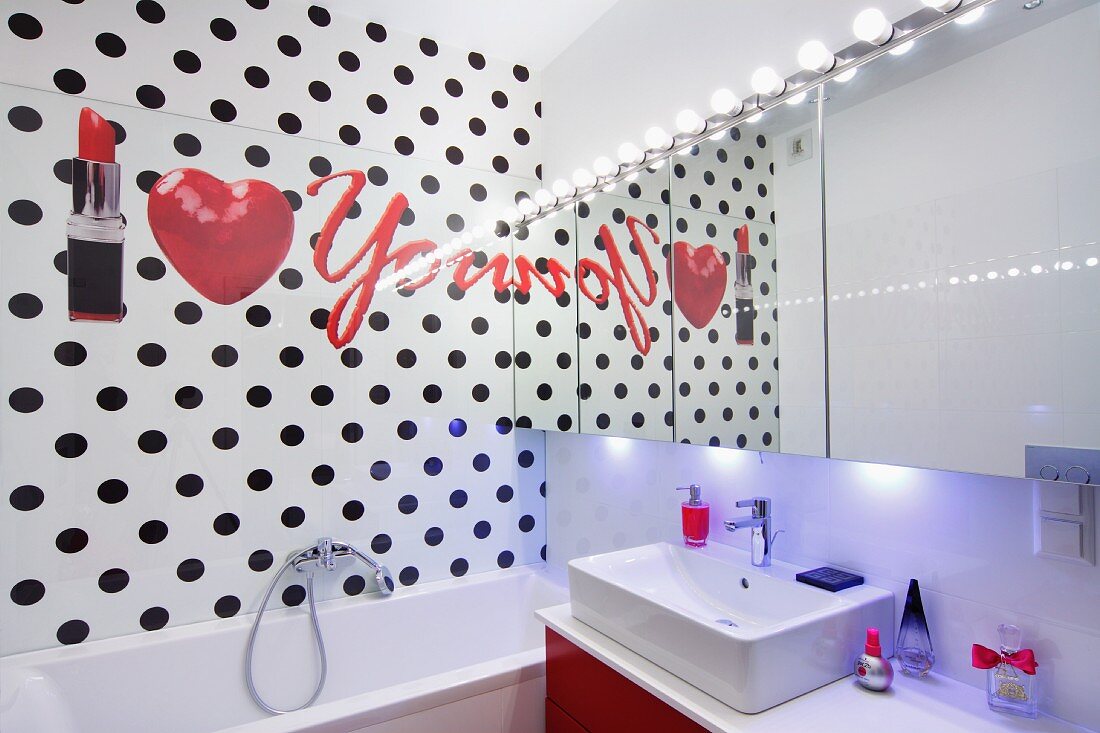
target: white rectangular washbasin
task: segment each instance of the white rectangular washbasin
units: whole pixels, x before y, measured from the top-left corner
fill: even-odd
[[[853,673],[854,660],[863,650],[866,627],[880,628],[884,655],[893,654],[893,594],[866,584],[834,593],[796,582],[793,576],[804,569],[778,561],[768,568],[752,567],[748,552],[717,544],[696,548],[660,543],[570,561],[568,573],[573,616],[726,704],[744,713],[757,713]]]

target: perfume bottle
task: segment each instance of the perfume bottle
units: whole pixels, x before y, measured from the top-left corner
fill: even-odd
[[[972,650],[973,666],[987,670],[987,695],[989,707],[993,710],[1029,718],[1036,718],[1038,693],[1036,672],[1037,666],[1032,649],[1020,649],[1022,635],[1020,629],[1013,625],[1002,624],[998,628],[1000,639],[1000,653],[975,643]]]
[[[676,489],[689,491],[689,500],[681,504],[683,540],[688,547],[705,547],[709,531],[709,504],[701,500],[701,487],[695,483],[685,487],[680,487]]]
[[[895,652],[903,673],[914,677],[925,677],[934,665],[935,659],[917,579],[910,579],[901,625],[899,630]]]

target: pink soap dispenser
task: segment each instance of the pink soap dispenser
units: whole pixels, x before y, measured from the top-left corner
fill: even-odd
[[[692,547],[705,547],[709,531],[709,504],[701,500],[701,487],[695,483],[684,487],[678,487],[677,490],[689,491],[689,500],[681,503],[682,521],[682,528],[685,545]]]

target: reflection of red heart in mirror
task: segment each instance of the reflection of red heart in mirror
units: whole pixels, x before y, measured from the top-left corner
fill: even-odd
[[[226,305],[240,301],[256,291],[276,272],[284,260],[291,244],[294,225],[293,213],[285,197],[277,188],[263,181],[248,179],[226,183],[199,169],[183,168],[169,171],[154,184],[148,198],[148,219],[154,238],[177,272],[199,293],[213,302]]]
[[[711,320],[721,304],[727,286],[727,266],[719,250],[710,243],[696,248],[686,242],[674,242],[672,257],[668,259],[669,279],[672,284],[674,301],[685,318],[697,329],[704,328]]]

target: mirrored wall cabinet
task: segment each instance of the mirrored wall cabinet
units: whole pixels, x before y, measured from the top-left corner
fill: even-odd
[[[787,79],[787,92],[752,97],[734,123],[708,135],[647,136],[648,154],[624,145],[623,162],[650,164],[624,177],[599,171],[613,182],[514,233],[512,244],[548,283],[565,271],[558,294],[540,286],[514,298],[516,421],[520,426],[1012,476],[1039,475],[1025,458],[1029,445],[1100,449],[1100,393],[1095,375],[1100,354],[1100,112],[1100,4],[1093,0],[1036,3],[986,3],[955,20],[928,8],[898,22],[893,39],[880,46],[860,42],[838,54],[840,65],[823,74],[806,71]]]

